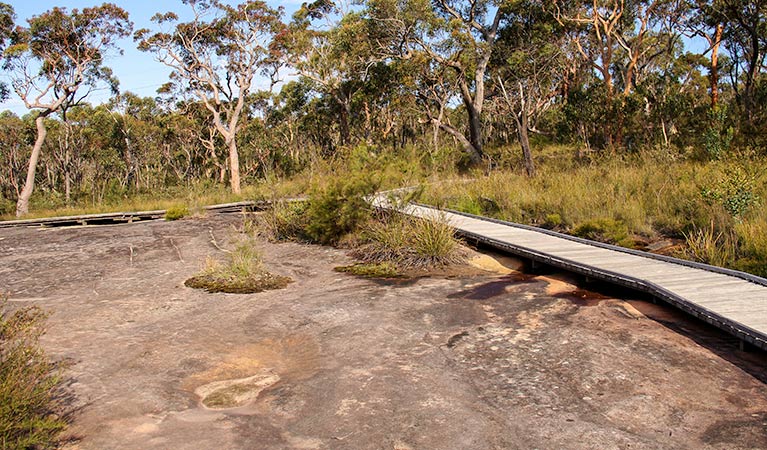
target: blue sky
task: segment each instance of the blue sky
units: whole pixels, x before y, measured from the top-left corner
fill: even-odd
[[[120,81],[121,92],[130,91],[140,96],[154,96],[156,89],[168,80],[169,69],[154,59],[151,54],[138,51],[132,39],[126,39],[119,43],[125,54],[112,57],[107,63]],[[153,28],[153,24],[150,20],[153,15],[158,12],[175,11],[184,19],[183,13],[190,10],[188,6],[182,4],[180,0],[162,0],[158,1],[140,0],[109,0],[113,3],[128,11],[136,29],[145,28]],[[3,0],[13,6],[17,15],[16,23],[26,25],[26,19],[44,12],[56,6],[70,9],[97,6],[108,0]],[[288,19],[304,0],[290,0],[286,1],[268,1],[272,7],[283,6],[285,10],[285,15]],[[9,109],[20,116],[28,112],[18,98],[14,97],[0,105],[0,110]],[[88,101],[95,104],[106,101],[110,95],[108,91],[92,93]],[[233,0],[227,3],[240,3]],[[8,79],[1,74],[0,77]]]

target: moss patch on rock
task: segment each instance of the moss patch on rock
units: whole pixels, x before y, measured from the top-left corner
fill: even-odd
[[[346,266],[341,266],[334,269],[335,271],[354,275],[367,278],[399,278],[403,276],[394,264],[387,262],[381,263],[359,263]]]
[[[197,289],[202,289],[211,293],[228,293],[245,294],[256,293],[268,290],[284,288],[294,280],[288,277],[272,274],[268,272],[263,273],[245,278],[215,276],[215,274],[204,274],[192,277],[184,282],[185,286]]]

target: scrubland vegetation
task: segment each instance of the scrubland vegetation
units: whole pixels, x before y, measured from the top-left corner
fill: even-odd
[[[767,276],[767,174],[767,2],[748,0],[602,0],[591,2],[555,1],[367,0],[349,3],[321,0],[305,3],[290,17],[269,2],[249,1],[236,5],[213,0],[180,2],[170,9],[186,8],[183,21],[176,12],[157,13],[151,29],[134,30],[129,11],[110,3],[82,9],[54,8],[20,21],[10,4],[0,3],[1,100],[14,96],[26,106],[28,114],[0,113],[0,219],[129,210],[168,210],[167,220],[179,219],[213,203],[308,196],[306,203],[276,202],[275,208],[247,226],[248,231],[276,240],[295,240],[348,247],[361,263],[340,269],[367,276],[397,276],[408,268],[449,264],[463,257],[447,225],[397,217],[376,217],[364,197],[378,190],[421,185],[421,202],[533,225],[633,248],[658,249],[674,255]],[[40,314],[31,311],[0,317],[0,358],[0,445],[14,447],[46,446],[63,424],[53,414],[58,374],[36,347]],[[247,292],[284,285],[287,280],[268,274],[250,240],[229,249],[226,261],[211,261],[188,284],[214,291]],[[128,37],[172,71],[168,82],[149,98],[122,89],[108,64]],[[107,88],[114,96],[103,104],[89,104],[89,93]]]
[[[43,334],[46,316],[40,309],[35,307],[20,309],[13,311],[9,309],[5,299],[0,298],[0,448],[11,449],[49,448],[56,440],[56,435],[65,428],[61,367],[52,362],[39,345],[39,338]]]
[[[169,209],[168,220],[185,216],[203,204],[308,195],[312,200],[275,209],[259,233],[342,246],[350,235],[371,250],[379,238],[393,245],[391,259],[406,265],[408,256],[396,253],[396,229],[423,225],[390,220],[371,228],[363,197],[377,190],[412,185],[426,186],[421,200],[456,209],[531,224],[630,247],[648,248],[665,239],[677,244],[664,250],[679,256],[764,274],[767,258],[764,169],[767,164],[766,5],[742,0],[553,2],[369,1],[350,6],[322,0],[302,5],[291,17],[265,3],[186,2],[187,22],[173,12],[157,14],[151,29],[134,30],[128,11],[111,4],[79,10],[53,9],[20,23],[8,4],[0,4],[3,69],[10,82],[2,92],[13,91],[31,110],[23,118],[6,112],[0,117],[0,213],[3,218],[117,210]],[[109,57],[119,55],[120,37],[132,36],[139,50],[155,55],[173,74],[153,98],[122,91],[109,70]],[[114,89],[113,99],[100,105],[88,104],[89,91],[106,87]],[[255,90],[255,78],[269,79],[271,90]],[[297,75],[286,80],[279,76],[287,71]]]

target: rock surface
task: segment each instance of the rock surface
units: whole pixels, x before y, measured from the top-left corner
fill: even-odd
[[[11,307],[34,304],[52,312],[43,344],[54,357],[71,361],[68,373],[76,414],[68,433],[80,439],[70,446],[88,449],[198,449],[202,448],[263,449],[567,449],[767,448],[767,359],[762,352],[740,353],[734,340],[671,309],[632,298],[630,292],[611,291],[595,285],[578,286],[564,274],[537,276],[511,271],[482,276],[385,282],[366,280],[334,272],[333,267],[351,262],[342,251],[318,246],[262,244],[268,270],[296,280],[285,289],[250,295],[210,294],[184,287],[183,282],[201,268],[206,256],[221,256],[210,235],[220,244],[239,226],[237,216],[88,228],[10,229],[0,230],[0,289],[10,293]]]

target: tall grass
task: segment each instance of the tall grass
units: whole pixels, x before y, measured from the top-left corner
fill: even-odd
[[[477,174],[460,182],[431,184],[424,193],[422,201],[445,207],[516,222],[549,228],[629,247],[641,248],[650,241],[673,238],[685,241],[688,249],[679,255],[765,275],[767,270],[767,213],[762,206],[767,194],[767,159],[751,156],[708,162],[660,160],[640,155],[628,158],[607,158],[580,163],[576,158],[559,155],[559,160],[541,163],[538,176],[532,179],[517,171],[495,171],[486,176]]]
[[[454,236],[454,230],[443,220],[427,220],[397,215],[383,217],[379,220],[369,222],[360,234],[360,245],[351,252],[352,256],[364,262],[374,264],[389,263],[401,269],[420,269],[438,267],[462,262],[465,258]]]

